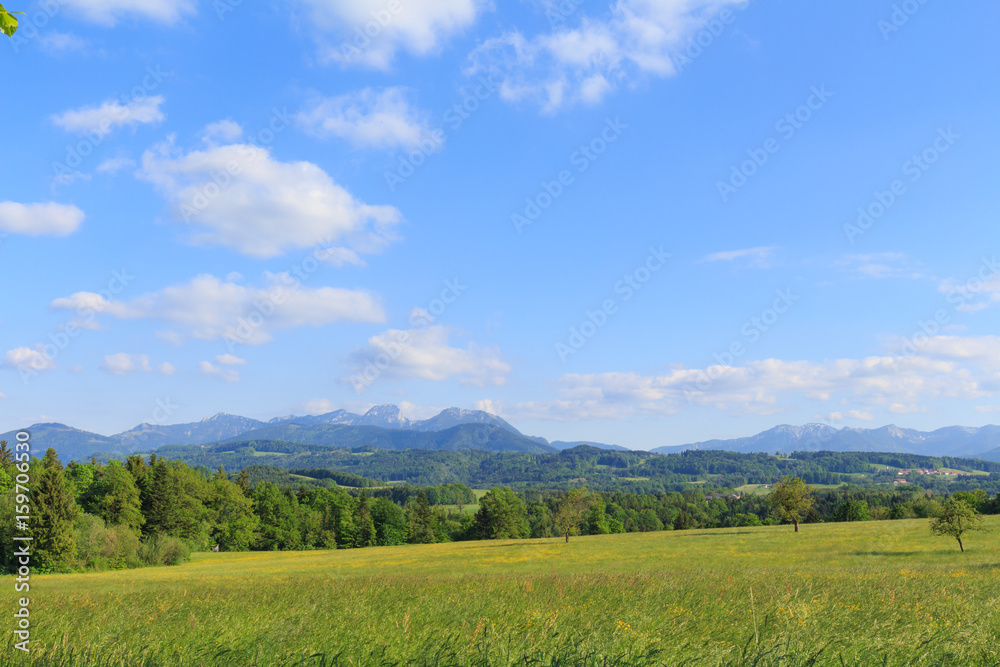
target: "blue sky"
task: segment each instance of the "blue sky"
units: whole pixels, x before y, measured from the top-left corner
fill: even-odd
[[[996,155],[1000,152],[996,3],[668,0],[480,2],[476,0],[300,0],[284,3],[189,0],[56,0],[11,7],[29,12],[17,37],[0,46],[7,86],[0,109],[5,133],[0,171],[0,253],[7,278],[0,302],[0,412],[6,429],[54,420],[108,435],[144,422],[190,422],[221,411],[259,418],[395,403],[416,419],[450,406],[491,410],[530,434],[565,440],[591,439],[642,448],[751,434],[780,423],[822,422],[867,428],[892,423],[920,429],[996,422],[1000,404],[1000,260]]]

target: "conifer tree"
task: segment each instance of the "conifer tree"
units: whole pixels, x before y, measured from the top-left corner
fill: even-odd
[[[75,542],[73,532],[73,519],[79,514],[71,485],[64,475],[63,467],[54,449],[49,447],[42,461],[43,470],[39,477],[33,494],[34,508],[34,553],[36,566],[51,570],[67,564],[75,553]]]

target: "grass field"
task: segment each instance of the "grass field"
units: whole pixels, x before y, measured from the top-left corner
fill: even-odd
[[[463,543],[322,552],[201,554],[183,566],[96,574],[39,576],[32,579],[32,654],[16,660],[7,638],[0,665],[596,665],[997,665],[1000,655],[1000,517],[990,517],[991,532],[970,535],[963,555],[954,540],[930,536],[927,520],[808,525],[796,536],[788,526],[599,536],[585,538]],[[13,609],[13,580],[2,578],[6,609]]]

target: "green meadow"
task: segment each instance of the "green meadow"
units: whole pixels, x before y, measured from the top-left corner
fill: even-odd
[[[0,665],[119,665],[124,666],[275,665],[998,665],[1000,654],[1000,517],[987,517],[988,532],[970,534],[963,555],[954,540],[931,536],[926,520],[804,525],[798,535],[789,526],[624,534],[540,540],[487,541],[330,551],[201,553],[184,565],[89,574],[35,576],[31,581],[32,653],[15,656],[9,631]],[[6,610],[14,607],[13,579],[2,577]]]

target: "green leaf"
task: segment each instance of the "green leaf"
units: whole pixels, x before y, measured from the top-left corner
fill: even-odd
[[[0,32],[10,37],[12,37],[18,28],[18,19],[0,5]],[[19,14],[24,12],[15,12]]]

